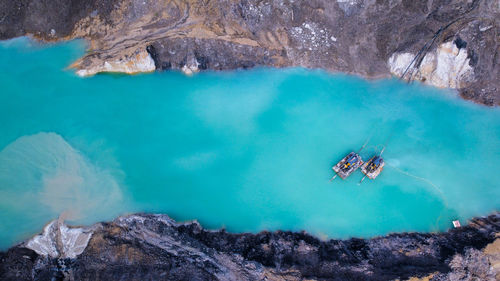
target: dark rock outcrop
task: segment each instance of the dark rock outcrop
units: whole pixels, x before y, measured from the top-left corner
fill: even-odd
[[[487,257],[481,250],[488,244],[493,242],[500,231],[500,213],[486,217],[473,219],[468,226],[441,233],[428,234],[416,233],[403,233],[368,239],[331,240],[322,241],[304,232],[263,232],[256,234],[234,234],[223,231],[209,231],[204,229],[196,222],[179,224],[164,215],[141,214],[121,217],[110,223],[103,223],[93,226],[94,232],[83,253],[72,259],[43,256],[23,246],[27,244],[20,244],[0,254],[0,280],[7,280],[297,280],[308,279],[331,280],[384,280],[405,279],[432,275],[432,280],[449,280],[457,277],[475,277],[479,280],[494,280],[495,276]]]
[[[488,105],[500,105],[500,44],[498,35],[500,31],[500,5],[498,1],[478,0],[427,0],[423,1],[405,0],[384,1],[354,0],[316,0],[306,1],[272,0],[265,1],[257,0],[83,0],[60,1],[46,0],[0,0],[0,40],[28,34],[47,40],[86,38],[91,42],[89,52],[74,65],[82,76],[104,71],[149,71],[155,68],[143,55],[147,48],[157,69],[185,69],[188,73],[202,69],[224,69],[247,68],[259,65],[282,67],[299,66],[358,74],[367,77],[388,77],[392,74],[442,87],[457,88],[463,97]],[[457,49],[442,44],[455,42]],[[141,59],[138,67],[134,68],[137,58]],[[463,57],[458,50],[463,50]]]

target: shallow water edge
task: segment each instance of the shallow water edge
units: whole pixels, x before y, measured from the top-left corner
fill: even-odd
[[[82,80],[69,71],[60,71],[84,50],[78,42],[33,47],[21,40],[12,42],[2,50],[1,80],[5,81],[1,104],[0,168],[2,187],[2,229],[11,229],[0,234],[7,247],[39,230],[47,222],[64,212],[70,223],[85,224],[111,219],[121,214],[140,211],[167,213],[180,220],[198,219],[209,228],[217,229],[223,226],[234,232],[284,229],[297,231],[303,229],[322,237],[368,237],[403,231],[437,231],[449,228],[453,219],[465,220],[498,209],[497,173],[491,172],[499,161],[499,110],[475,105],[459,99],[451,93],[416,84],[409,85],[393,80],[368,81],[345,75],[334,75],[317,70],[295,69],[259,69],[231,72],[209,72],[190,77],[174,72],[130,76],[100,75]],[[384,153],[388,165],[379,179],[358,185],[360,174],[356,173],[346,181],[327,182],[332,175],[331,166],[348,152],[359,148],[369,138],[369,144],[362,153],[364,158],[380,151],[384,143],[390,144]],[[465,169],[476,169],[478,173],[456,173]]]
[[[500,275],[498,254],[500,223],[500,213],[486,217],[476,218],[467,226],[436,234],[407,233],[395,234],[368,239],[330,240],[322,241],[303,232],[262,232],[255,234],[231,234],[224,231],[207,231],[197,223],[177,223],[165,215],[153,214],[139,214],[120,217],[111,222],[103,223],[85,228],[68,228],[60,222],[54,222],[45,229],[44,233],[26,243],[13,247],[6,252],[0,252],[0,275],[2,279],[30,280],[34,278],[62,278],[70,280],[162,279],[177,280],[181,279],[254,280],[281,278],[292,280],[327,278],[337,280],[405,280],[412,277],[426,277],[430,280],[447,280],[462,276],[474,276],[483,280],[494,280]],[[59,241],[55,237],[63,237]]]

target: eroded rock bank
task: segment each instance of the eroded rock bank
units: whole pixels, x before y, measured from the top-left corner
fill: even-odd
[[[323,241],[303,232],[271,232],[232,234],[223,230],[213,231],[203,229],[197,222],[177,223],[166,215],[140,214],[120,217],[113,221],[82,228],[67,227],[60,221],[51,222],[41,234],[0,254],[0,280],[302,280],[306,279],[337,280],[404,280],[414,277],[425,277],[429,280],[497,280],[500,276],[500,212],[486,217],[473,219],[467,226],[441,233],[402,233],[368,239],[333,240]]]
[[[319,0],[303,1],[281,0],[75,0],[68,1],[40,0],[0,1],[0,40],[28,34],[47,40],[64,40],[74,38],[86,38],[90,43],[88,53],[74,65],[80,75],[91,75],[99,72],[114,71],[131,73],[149,71],[156,69],[180,69],[188,73],[206,69],[218,70],[253,67],[258,65],[279,67],[300,66],[358,74],[367,77],[388,77],[392,74],[410,80],[419,80],[434,86],[456,88],[464,98],[488,105],[500,105],[500,47],[499,43],[500,19],[500,2],[484,0],[434,0],[414,1],[402,0],[384,1],[362,0]]]

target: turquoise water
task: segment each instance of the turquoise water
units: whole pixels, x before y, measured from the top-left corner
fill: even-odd
[[[345,238],[353,236],[366,237],[397,231],[435,231],[449,228],[453,219],[465,220],[473,216],[486,214],[500,207],[500,109],[480,106],[459,99],[452,92],[414,84],[408,85],[395,80],[368,81],[355,77],[302,69],[263,69],[217,73],[207,72],[188,77],[176,72],[169,72],[138,75],[103,75],[82,79],[64,68],[85,52],[82,42],[40,46],[23,38],[0,43],[0,212],[0,247],[4,248],[39,231],[45,223],[61,214],[73,224],[86,224],[109,219],[121,214],[141,211],[166,213],[178,220],[198,219],[204,226],[211,228],[225,227],[230,231],[305,230],[323,237]],[[365,159],[376,153],[387,143],[384,155],[387,165],[379,178],[358,184],[363,175],[358,171],[346,180],[328,181],[333,175],[331,166],[352,150],[358,150],[368,138],[368,144],[361,154]]]

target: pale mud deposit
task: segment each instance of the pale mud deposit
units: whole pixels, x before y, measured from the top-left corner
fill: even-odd
[[[53,258],[75,258],[84,251],[92,235],[93,231],[93,227],[87,228],[69,227],[59,220],[54,220],[45,227],[43,233],[37,235],[25,243],[24,246],[34,251],[39,255],[46,256]]]
[[[103,72],[117,72],[131,74],[146,72],[151,72],[155,70],[155,64],[149,53],[145,50],[137,50],[137,52],[128,56],[125,55],[117,60],[105,60],[101,65],[97,65],[91,68],[81,68],[75,72],[79,75],[83,77],[92,75]],[[76,62],[72,67],[78,68],[80,62]]]
[[[440,45],[434,52],[426,54],[416,73],[414,73],[412,79],[421,81],[427,84],[443,88],[452,88],[456,89],[465,87],[467,83],[474,80],[474,70],[470,65],[470,60],[467,56],[467,51],[464,49],[460,49],[452,42],[448,42]],[[388,63],[390,67],[391,73],[399,77],[410,67],[410,69],[413,67],[415,54],[411,53],[397,53],[390,56]]]

